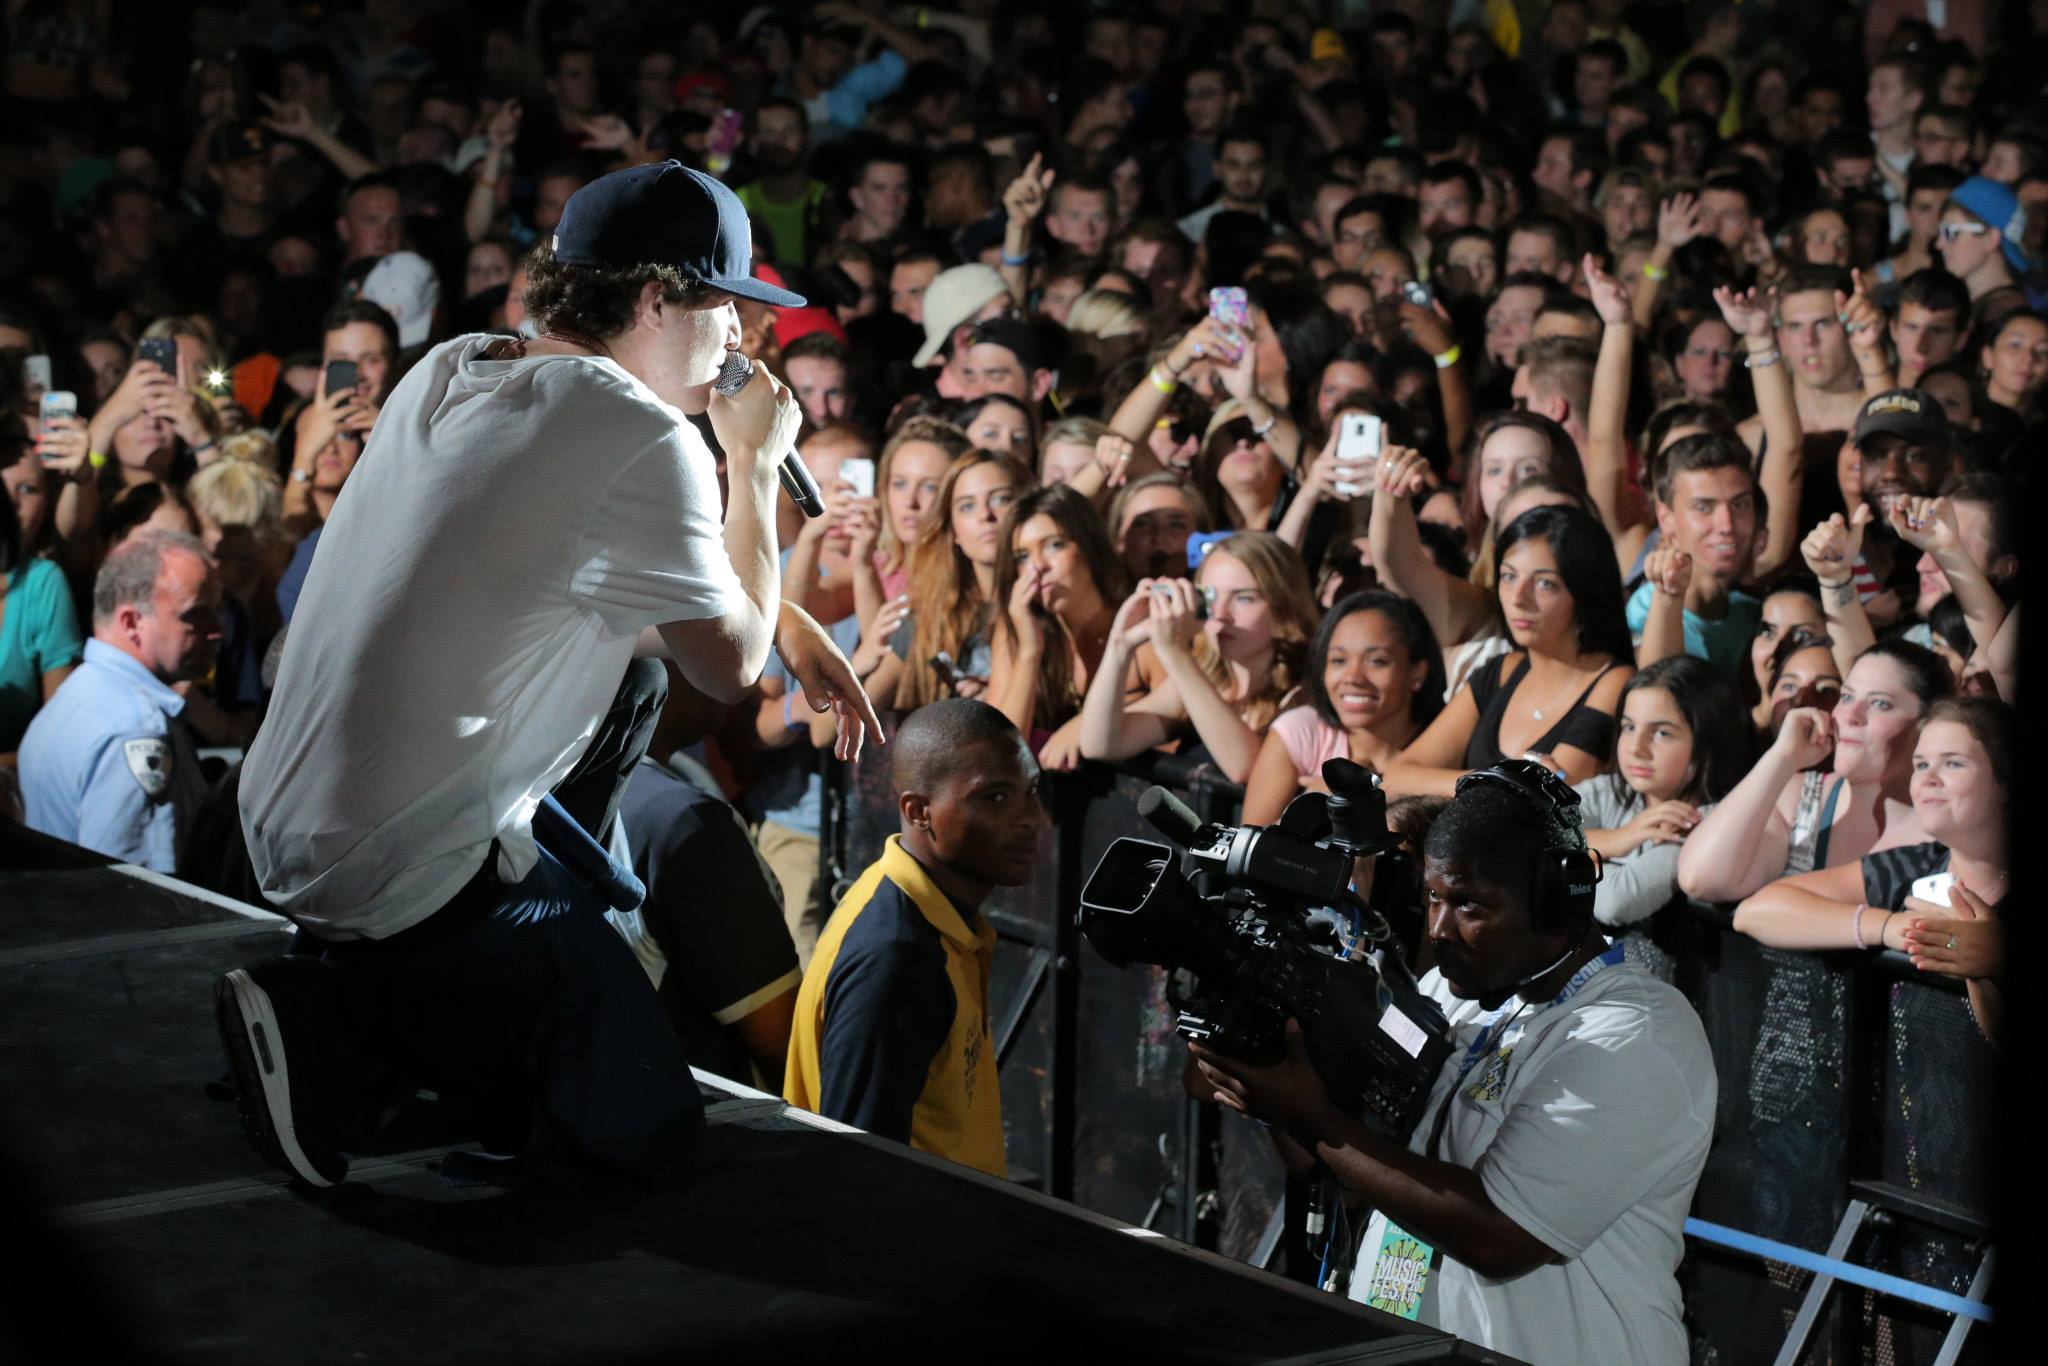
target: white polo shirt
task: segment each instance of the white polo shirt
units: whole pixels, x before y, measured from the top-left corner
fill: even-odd
[[[443,906],[477,870],[494,838],[501,843],[499,875],[515,882],[535,863],[530,813],[585,751],[615,693],[643,627],[739,611],[745,595],[725,552],[713,454],[681,413],[606,358],[484,359],[491,337],[469,336],[435,347],[399,383],[331,513],[290,628],[271,708],[247,758],[240,789],[242,824],[265,896],[312,932],[332,939],[388,937]]]
[[[1421,989],[1446,1009],[1456,1041],[1410,1146],[1424,1152],[1439,1109],[1455,1086],[1438,1158],[1474,1169],[1494,1206],[1564,1259],[1507,1281],[1487,1277],[1445,1255],[1422,1317],[1442,1329],[1539,1366],[1628,1363],[1632,1366],[1684,1366],[1689,1351],[1676,1275],[1684,1251],[1683,1226],[1711,1144],[1718,1083],[1704,1030],[1693,1007],[1678,990],[1625,962],[1596,971],[1573,997],[1545,1010],[1531,1005],[1457,1083],[1467,1050],[1497,1016],[1452,994],[1434,969],[1421,980]],[[1370,1278],[1362,1264],[1351,1280],[1351,1298],[1365,1301]],[[1500,1018],[1512,1015],[1520,1000],[1511,998]]]

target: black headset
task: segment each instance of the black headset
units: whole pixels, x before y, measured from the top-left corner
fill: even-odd
[[[1558,845],[1552,837],[1538,854],[1532,877],[1530,908],[1532,926],[1540,931],[1568,933],[1590,929],[1594,922],[1595,888],[1602,874],[1584,843]],[[1471,771],[1458,779],[1453,795],[1462,795],[1471,785],[1490,784],[1504,787],[1543,814],[1546,832],[1559,828],[1572,829],[1578,823],[1565,814],[1577,808],[1581,799],[1571,786],[1549,768],[1529,760],[1512,758],[1487,769]]]

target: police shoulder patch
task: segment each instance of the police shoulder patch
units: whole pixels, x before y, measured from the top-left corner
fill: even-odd
[[[173,756],[168,740],[161,737],[129,739],[123,742],[124,755],[130,772],[146,796],[153,800],[163,797],[169,791]]]

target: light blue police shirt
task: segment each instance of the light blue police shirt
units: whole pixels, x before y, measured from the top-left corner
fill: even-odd
[[[195,748],[180,715],[185,700],[132,656],[95,638],[85,643],[83,661],[33,719],[19,749],[19,772],[29,827],[115,858],[166,873],[175,871],[177,835],[190,823],[206,791]]]

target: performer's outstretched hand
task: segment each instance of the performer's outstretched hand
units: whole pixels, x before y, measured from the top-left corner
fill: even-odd
[[[803,610],[785,601],[781,605],[775,643],[779,656],[811,705],[820,712],[830,708],[838,717],[838,734],[834,749],[835,757],[848,761],[858,760],[866,736],[873,736],[877,743],[886,743],[878,717],[846,656],[840,651],[829,634]]]

